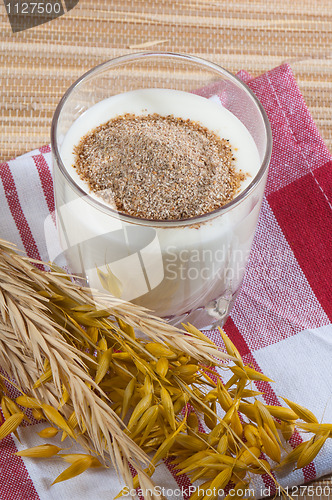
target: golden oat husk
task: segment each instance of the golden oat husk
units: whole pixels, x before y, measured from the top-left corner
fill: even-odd
[[[260,465],[260,462],[259,457],[261,453],[261,448],[255,447],[249,447],[248,449],[244,449],[240,451],[238,457],[240,461],[247,465],[251,465],[258,466]]]
[[[154,426],[159,413],[159,409],[158,405],[153,405],[145,410],[144,412],[131,432],[131,436],[134,438],[143,431],[146,433],[150,432]]]
[[[323,446],[329,436],[329,432],[326,433],[318,437],[316,436],[309,441],[302,451],[297,461],[297,468],[301,469],[313,461]]]
[[[184,393],[185,394],[181,394],[175,401],[173,406],[175,415],[177,415],[184,407],[187,403],[190,398],[188,394]]]
[[[112,356],[112,348],[109,348],[104,351],[101,356],[99,361],[97,370],[95,378],[95,382],[96,384],[100,384],[100,383],[106,374],[109,369]]]
[[[152,401],[152,395],[148,394],[139,402],[132,414],[127,425],[128,430],[132,429],[139,419],[150,406]]]
[[[73,430],[78,426],[78,421],[77,416],[74,410],[69,417],[67,422],[70,428]]]
[[[12,415],[7,418],[0,428],[0,440],[4,439],[6,437],[10,434],[14,432],[22,422],[24,418],[24,414],[22,413],[18,413]]]
[[[123,395],[123,401],[121,417],[123,419],[127,413],[129,408],[131,399],[133,396],[135,389],[137,381],[135,377],[133,377],[127,385]]]
[[[190,333],[196,337],[212,345],[213,345],[213,342],[204,334],[198,329],[194,326],[189,323],[187,324],[182,323],[182,325],[188,333]]]
[[[273,435],[276,440],[281,444],[281,443],[276,426],[275,422],[273,419],[271,414],[268,409],[264,406],[262,402],[258,400],[256,400],[254,404],[261,417],[263,422],[269,429]]]
[[[156,365],[155,370],[158,375],[160,375],[161,378],[165,378],[167,374],[169,367],[169,362],[167,358],[165,357],[160,357]]]
[[[220,333],[226,348],[227,353],[234,358],[234,363],[239,366],[243,368],[243,362],[240,354],[237,348],[225,333],[219,326],[218,329]]]
[[[196,463],[200,463],[201,459],[205,457],[210,455],[210,453],[206,450],[202,451],[200,451],[193,454],[190,454],[185,460],[179,459],[181,460],[177,459],[173,462],[181,464],[180,465],[182,470],[189,466]]]
[[[45,438],[54,437],[58,434],[59,430],[54,427],[48,427],[46,428],[45,428],[39,432],[38,433],[38,434],[41,438]]]
[[[233,399],[237,401],[237,400],[241,400],[244,398],[243,394],[246,389],[245,388],[248,383],[248,381],[244,379],[241,379],[237,382],[236,387],[234,393]]]
[[[249,420],[255,423],[257,422],[257,415],[256,410],[254,404],[250,403],[240,403],[239,406],[239,411],[249,418]]]
[[[248,468],[248,471],[253,474],[262,475],[267,473],[272,479],[271,470],[271,465],[268,461],[264,459],[260,459],[258,464],[257,465],[253,465]],[[286,496],[288,495],[286,491]],[[279,483],[275,483],[276,485]],[[276,469],[276,468],[277,467],[273,468]],[[284,491],[283,494],[285,493]]]
[[[222,455],[226,453],[228,448],[228,438],[226,434],[224,434],[220,439],[217,445],[216,452],[217,450],[217,453]]]
[[[86,333],[90,338],[93,345],[99,344],[98,343],[99,334],[99,330],[97,327],[93,326],[94,327],[87,327],[86,332]]]
[[[303,442],[298,445],[286,455],[277,467],[278,468],[285,467],[283,466],[291,464],[295,463],[302,452],[307,445],[307,442]]]
[[[233,403],[232,405],[226,413],[224,417],[223,418],[223,423],[224,421],[226,425],[229,425],[232,419],[234,412],[236,412],[238,408],[239,405],[235,404],[237,403]]]
[[[259,447],[261,443],[261,440],[257,427],[251,424],[245,424],[244,427],[244,436],[249,445]]]
[[[176,359],[177,355],[170,349],[165,346],[159,344],[159,343],[154,342],[150,342],[146,344],[145,348],[154,356],[158,357],[163,357],[167,359]]]
[[[162,406],[165,411],[166,417],[173,431],[175,431],[176,427],[175,414],[172,400],[169,393],[165,387],[162,387],[160,391],[161,402]]]
[[[187,417],[187,424],[190,429],[194,432],[198,432],[199,426],[199,421],[197,416],[195,412],[191,412]]]
[[[165,458],[165,457],[173,445],[175,441],[176,437],[181,431],[184,427],[186,423],[185,419],[172,434],[167,438],[164,441],[157,450],[151,461],[151,464],[156,465],[159,461],[161,458]]]
[[[244,389],[241,395],[242,399],[252,398],[253,397],[262,395],[264,394],[260,391],[256,391],[251,389]],[[228,391],[229,395],[233,398],[236,396],[237,392],[237,387],[236,389],[232,389]],[[266,405],[267,407],[269,406],[267,405]]]
[[[247,470],[248,468],[246,463],[241,460],[238,456],[233,457],[229,457],[229,456],[225,454],[222,454],[218,455],[217,453],[217,457],[219,461],[232,467],[234,471],[238,471]]]
[[[44,458],[51,457],[57,454],[61,449],[60,447],[50,444],[45,444],[41,445],[22,450],[15,453],[14,454],[18,456],[24,457],[39,458]]]
[[[324,434],[328,432],[332,433],[332,424],[316,423],[307,423],[297,422],[297,426],[304,431],[320,435],[320,434]]]
[[[234,412],[231,418],[230,425],[231,428],[234,432],[240,439],[243,434],[243,426],[237,412]]]
[[[204,440],[199,438],[195,436],[185,435],[181,434],[177,436],[175,440],[175,444],[192,451],[199,451],[207,449],[208,445]]]
[[[222,462],[212,455],[207,455],[202,458],[200,463],[194,463],[182,469],[182,464],[181,467],[181,471],[177,473],[177,475],[186,474],[190,476],[199,472],[204,469],[211,470],[214,475],[217,473],[216,471],[224,470],[230,466],[230,464]],[[234,466],[234,458],[231,465]]]
[[[6,401],[5,402],[7,409],[11,415],[16,414],[21,412],[21,410],[18,406],[13,400],[6,396],[5,396],[2,398]],[[24,415],[24,420],[27,420],[25,421],[30,422],[30,419],[26,416],[28,415]],[[2,403],[3,405],[3,402]]]
[[[94,457],[89,456],[88,454],[77,459],[66,469],[52,482],[52,485],[72,478],[77,476],[81,474],[91,467],[94,462]]]
[[[225,389],[228,391],[230,387],[231,387],[235,384],[240,380],[242,376],[242,371],[241,373],[241,377],[238,376],[234,374],[227,382],[225,385]]]
[[[131,357],[130,353],[126,352],[114,352],[112,357],[116,360],[125,361],[131,361],[132,358]]]
[[[250,380],[273,382],[273,380],[261,373],[255,370],[249,366],[244,366],[242,367],[236,366],[229,367],[233,373],[240,378],[246,378]]]
[[[86,457],[89,457],[90,463],[91,464],[89,468],[98,468],[102,466],[101,462],[95,457],[92,456],[87,454],[79,453],[71,454],[65,453],[67,454],[58,454],[65,462],[73,464],[74,463],[78,460],[82,459],[86,459]]]
[[[32,414],[35,420],[42,420],[44,419],[44,415],[40,409],[38,408],[33,408],[32,410]]]
[[[226,467],[230,467],[236,471],[249,470],[246,464],[236,457],[224,454],[221,454],[213,450],[208,449],[203,451],[198,452],[191,456],[187,460],[180,462],[181,471],[177,474],[187,473],[193,471],[202,466],[206,467],[210,467],[213,469],[223,469]]]
[[[286,403],[295,413],[298,417],[308,423],[317,423],[318,425],[318,421],[314,414],[311,411],[304,407],[287,399],[288,398],[282,398]]]
[[[139,426],[142,420],[142,423],[144,431],[144,432],[142,436],[139,445],[140,443],[140,447],[148,437],[156,422],[159,414],[159,409],[157,405],[155,405],[147,410],[143,416],[142,416],[138,425]],[[141,430],[137,431],[141,433]]]
[[[108,347],[107,341],[105,337],[103,337],[99,340],[98,345],[98,355],[99,361],[103,353],[103,352],[107,351]]]
[[[281,451],[279,446],[276,440],[272,434],[269,434],[267,428],[262,427],[258,427],[259,434],[263,445],[263,448],[266,454],[267,455],[274,461],[279,463],[281,459]]]
[[[209,391],[205,396],[204,400],[206,404],[217,401],[218,396],[218,392],[216,388],[213,388],[215,389]]]
[[[154,392],[154,387],[151,380],[151,378],[147,373],[144,378],[144,383],[140,390],[140,392],[142,396],[143,397],[151,393],[153,394]]]
[[[10,410],[8,406],[8,399],[10,399],[3,395],[1,399],[1,406],[3,415],[6,421],[7,420],[8,420],[13,413],[17,413],[17,412],[12,412]],[[17,431],[13,431],[13,432],[16,438],[19,439],[19,437]],[[18,412],[19,414],[20,412],[20,410],[18,410]]]
[[[183,378],[191,377],[197,373],[199,369],[198,365],[190,364],[185,364],[175,368],[175,373],[179,375]]]
[[[204,467],[200,469],[193,473],[188,474],[192,483],[200,479],[204,479],[211,478],[215,477],[216,471],[214,470],[212,470],[207,467]]]
[[[279,427],[281,431],[282,435],[286,442],[290,440],[290,439],[294,433],[295,429],[295,423],[292,423],[295,421],[290,421],[290,423],[283,421],[282,420],[280,427]]]
[[[42,404],[41,407],[47,419],[51,421],[63,430],[70,436],[74,439],[75,439],[75,435],[70,427],[58,410],[57,410],[51,406],[46,404]]]
[[[233,401],[227,390],[225,388],[219,378],[217,385],[217,388],[218,400],[223,410],[226,412],[229,410],[233,403]]]
[[[232,474],[232,470],[231,468],[227,468],[219,473],[212,481],[209,489],[212,490],[212,494],[208,494],[204,496],[204,500],[209,500],[213,498],[215,498],[215,493],[214,495],[213,490],[217,490],[217,491],[224,488],[228,483],[230,479]]]
[[[70,396],[65,386],[63,384],[63,390],[62,394],[58,408],[58,410],[62,408],[70,399]]]
[[[35,383],[33,386],[33,389],[39,388],[39,387],[47,382],[51,381],[53,377],[52,374],[52,369],[50,368],[48,368]]]
[[[214,400],[210,405],[208,410],[204,412],[204,421],[207,426],[210,430],[213,430],[216,426],[218,421],[216,413],[216,403]]]
[[[40,402],[35,398],[29,397],[25,395],[21,395],[16,398],[16,402],[17,404],[26,408],[37,409],[41,407],[40,404]]]
[[[129,325],[124,321],[117,317],[116,319],[122,331],[124,331],[127,335],[133,339],[137,338],[136,337],[135,332],[133,327]]]
[[[265,407],[273,417],[283,421],[293,421],[298,419],[298,415],[292,410],[281,406],[265,405]]]
[[[3,395],[0,402],[3,414],[5,419],[8,419],[11,415],[11,414],[8,408],[7,403],[7,398]]]
[[[225,426],[224,422],[219,422],[207,435],[207,442],[211,445],[209,446],[214,446],[218,443],[221,436],[225,433],[227,426]]]

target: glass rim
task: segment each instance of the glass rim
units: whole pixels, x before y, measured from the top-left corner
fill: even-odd
[[[239,78],[221,66],[199,57],[186,54],[167,52],[162,52],[144,51],[113,58],[98,65],[92,68],[83,74],[69,87],[60,100],[55,110],[52,121],[51,128],[51,148],[56,160],[59,169],[74,190],[85,197],[90,204],[99,209],[116,217],[125,222],[153,226],[170,226],[193,225],[205,222],[219,215],[227,213],[249,196],[262,179],[269,165],[272,152],[272,133],[269,121],[266,113],[262,105],[251,89]],[[231,80],[234,84],[243,89],[253,101],[263,119],[266,136],[266,143],[264,155],[259,170],[245,189],[226,204],[208,213],[193,217],[182,219],[169,219],[165,220],[142,218],[120,212],[91,196],[78,185],[70,175],[62,160],[57,141],[57,129],[58,123],[62,110],[71,94],[82,83],[91,77],[106,69],[111,68],[119,64],[134,61],[143,58],[156,58],[154,57],[173,58],[180,59],[195,63],[215,71]]]

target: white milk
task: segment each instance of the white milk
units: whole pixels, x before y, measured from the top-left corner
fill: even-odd
[[[98,103],[83,113],[73,124],[64,137],[60,153],[65,167],[72,180],[85,194],[79,195],[59,172],[55,172],[55,187],[59,232],[71,272],[87,277],[89,285],[94,288],[107,288],[113,293],[151,309],[160,316],[174,319],[174,323],[188,319],[192,321],[198,310],[200,321],[195,318],[197,326],[207,326],[214,322],[222,322],[241,284],[245,266],[257,222],[264,183],[249,196],[230,210],[201,221],[148,222],[116,214],[101,198],[90,192],[85,182],[80,179],[74,168],[74,148],[85,134],[114,117],[126,113],[141,115],[155,113],[190,119],[206,127],[221,137],[229,140],[234,152],[236,169],[248,174],[237,196],[251,183],[260,168],[261,160],[255,143],[245,126],[215,98],[208,100],[195,94],[165,89],[145,89],[125,93],[111,97]],[[109,279],[101,281],[101,275],[97,270]]]

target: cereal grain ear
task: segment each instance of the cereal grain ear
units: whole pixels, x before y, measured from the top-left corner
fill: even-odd
[[[296,423],[300,429],[317,434],[313,440],[285,458],[281,464],[293,461],[302,464],[313,458],[332,432],[332,424],[319,424],[315,416],[308,410],[285,399],[290,409],[249,402],[247,398],[256,398],[258,392],[246,388],[250,380],[270,380],[266,376],[243,364],[235,347],[224,334],[228,353],[224,354],[203,334],[191,325],[187,325],[187,332],[180,331],[139,307],[108,295],[80,287],[58,268],[48,273],[35,268],[31,260],[19,256],[11,245],[0,241],[0,262],[2,280],[0,286],[0,357],[7,372],[18,381],[22,395],[14,403],[3,393],[4,410],[8,419],[0,426],[0,438],[16,430],[24,417],[17,404],[30,409],[35,418],[45,418],[63,431],[63,437],[69,436],[84,446],[86,450],[95,452],[98,458],[85,454],[67,454],[63,459],[71,464],[53,483],[59,482],[78,475],[88,468],[111,462],[127,484],[133,485],[129,464],[137,469],[135,484],[143,488],[152,485],[150,477],[159,461],[171,454],[176,456],[174,462],[193,479],[209,479],[203,485],[220,487],[229,480],[240,481],[248,474],[271,474],[269,463],[256,457],[263,448],[273,460],[280,461],[277,429],[288,435],[293,429],[295,417],[302,418],[306,423]],[[212,375],[214,367],[225,357],[234,359],[235,366],[229,367],[234,373],[226,384],[216,383]],[[36,457],[59,452],[58,448],[48,444],[42,449],[21,451]],[[202,433],[197,417],[183,414],[193,409],[201,413],[211,430],[207,435]],[[55,427],[48,427],[41,436],[50,437],[58,432]],[[137,338],[136,330],[141,331],[146,336]],[[219,403],[226,414],[219,416]],[[119,415],[129,420],[127,428]],[[154,454],[151,464],[147,455]]]
[[[33,392],[34,399],[23,394],[17,402],[25,407],[30,407],[35,418],[47,418],[71,436],[75,436],[82,445],[94,449],[103,457],[108,455],[114,460],[112,436],[118,436],[123,456],[132,461],[137,468],[142,464],[149,462],[148,456],[123,432],[123,423],[104,399],[105,395],[91,377],[85,361],[90,362],[89,356],[76,347],[91,339],[73,317],[78,314],[83,317],[91,311],[88,322],[99,322],[110,315],[110,308],[106,314],[102,307],[96,307],[92,292],[73,283],[65,273],[58,269],[48,273],[41,269],[42,264],[21,256],[15,250],[15,246],[0,240],[0,264],[2,271],[0,290],[0,356],[3,368],[11,377],[16,379],[23,391],[29,392],[37,380],[39,381]],[[22,413],[1,425],[0,436],[14,432],[25,415]],[[66,421],[73,412],[77,415],[80,429],[86,424],[85,434],[75,434]],[[55,409],[59,407],[65,389],[73,406],[69,414],[65,404],[60,413]],[[38,401],[44,401],[42,412]],[[95,318],[94,311],[101,311]],[[47,377],[41,377],[48,370]]]

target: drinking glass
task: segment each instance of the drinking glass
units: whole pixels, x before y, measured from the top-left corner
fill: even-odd
[[[239,292],[253,239],[261,205],[271,153],[272,141],[269,123],[263,108],[249,88],[235,76],[216,64],[188,55],[149,52],[128,55],[110,60],[88,71],[67,90],[55,111],[51,133],[57,225],[62,251],[51,256],[55,262],[66,262],[70,272],[83,278],[90,287],[103,290],[145,307],[175,325],[185,322],[192,322],[199,328],[211,328],[224,323]],[[255,142],[260,158],[260,167],[247,187],[231,201],[213,212],[185,220],[148,220],[120,213],[87,192],[72,178],[63,161],[61,149],[65,137],[72,124],[92,106],[111,96],[130,91],[149,88],[178,90],[197,94],[232,112],[245,126]]]

